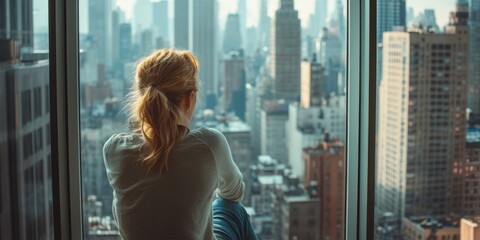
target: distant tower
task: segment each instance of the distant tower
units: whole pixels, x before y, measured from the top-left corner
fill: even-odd
[[[189,49],[189,0],[175,0],[174,3],[174,47],[181,49]]]
[[[270,19],[268,16],[268,0],[260,0],[259,18],[258,27],[258,31],[259,47],[261,48],[270,46]]]
[[[468,20],[469,28],[470,40],[469,45],[470,49],[469,54],[470,52],[469,84],[468,101],[467,106],[471,109],[473,113],[480,114],[480,49],[480,0],[470,0],[470,4],[469,21]]]
[[[323,93],[324,70],[321,64],[316,61],[315,55],[313,61],[302,61],[301,66],[301,106],[307,108],[311,106],[320,106],[322,101]]]
[[[150,4],[152,4],[153,12],[152,22],[153,32],[153,38],[155,39],[159,38],[163,39],[163,41],[168,43],[168,45],[170,41],[169,28],[168,5],[168,0],[162,0],[158,1],[155,1]],[[183,10],[187,12],[187,9]]]
[[[238,15],[240,14],[229,14],[227,18],[225,29],[225,32],[223,42],[223,51],[226,55],[227,54],[231,51],[237,51],[241,49],[242,49],[242,36],[241,32],[240,23],[241,16]]]
[[[152,8],[152,4],[151,0],[136,0],[133,7],[132,28],[132,32],[134,37],[135,43],[139,43],[141,40],[141,35],[144,29],[150,29],[152,25],[152,15],[153,13]],[[104,2],[108,2],[108,0],[99,1],[97,0],[89,0],[91,1]]]
[[[377,0],[377,26],[376,31],[377,39],[377,43],[380,44],[383,42],[383,33],[388,31],[392,31],[396,27],[406,27],[406,0]],[[382,75],[382,50],[380,47],[377,51],[377,83],[379,83],[381,79]]]
[[[229,112],[233,112],[243,121],[245,121],[246,101],[246,80],[244,63],[244,59],[240,50],[240,53],[233,53],[226,59],[222,61],[223,74],[222,95],[222,100],[223,110]]]
[[[322,28],[327,27],[326,21],[327,17],[328,7],[328,1],[324,0],[316,0],[315,3],[315,12],[311,15],[310,24],[310,33],[312,37],[316,37],[321,33],[322,29]]]
[[[199,105],[208,108],[215,108],[217,100],[218,83],[217,76],[217,46],[216,42],[217,36],[217,11],[216,0],[190,0],[189,5],[189,31],[189,48],[196,56],[201,64],[198,76],[201,83],[201,88],[199,101]]]
[[[404,27],[406,26],[406,0],[378,0],[377,3],[377,43],[381,43],[383,38],[383,32],[392,31],[394,28],[399,26]]]
[[[294,0],[280,0],[280,7],[275,13],[275,17],[272,22],[271,41],[271,65],[270,69],[274,84],[273,89],[274,97],[278,99],[297,100],[300,94],[300,73],[301,51],[301,30],[300,21],[298,17],[298,13],[294,8]]]
[[[119,43],[120,50],[119,54],[120,62],[124,63],[132,60],[132,55],[131,57],[132,51],[132,33],[131,24],[129,23],[122,23],[119,28],[120,28],[119,33],[119,37],[120,45]]]
[[[332,141],[326,140],[329,142],[323,142],[315,147],[304,148],[302,152],[302,159],[305,163],[305,175],[304,182],[305,186],[311,186],[315,188],[319,199],[325,200],[320,202],[320,209],[321,235],[320,239],[345,239],[344,235],[344,231],[337,231],[344,228],[345,198],[345,154],[345,147],[343,143],[339,141]]]
[[[438,32],[440,31],[440,29],[437,23],[436,19],[435,10],[433,9],[425,9],[424,11],[423,18],[423,22],[422,20],[421,24],[432,29],[433,31]]]
[[[247,36],[247,9],[246,0],[238,0],[238,3],[237,12],[239,15],[239,26],[241,34],[242,40],[243,38],[242,49],[246,50],[245,49]]]
[[[344,65],[342,61],[342,55],[343,45],[338,35],[329,31],[328,29],[324,28],[320,38],[316,40],[315,45],[315,50],[317,57],[318,61],[325,69],[325,78],[323,84],[323,95],[327,97],[331,94],[339,95],[343,93],[344,84],[342,78],[345,76],[342,76]]]
[[[333,18],[331,22],[331,31],[339,36],[341,43],[342,41],[342,46],[344,45],[346,37],[346,30],[345,21],[344,8],[343,4],[341,0],[337,0],[335,7]]]
[[[110,1],[89,0],[88,5],[89,3],[89,14],[88,18],[89,34],[92,38],[93,42],[93,47],[95,50],[96,54],[91,60],[96,60],[98,64],[102,64],[110,66],[113,59],[111,57],[111,44],[106,44],[111,42],[111,16],[112,10]]]
[[[465,23],[463,10],[452,13],[451,25],[447,27],[446,33],[436,34],[421,31],[413,32],[388,32],[384,34],[383,63],[383,78],[380,84],[379,99],[379,111],[377,159],[377,206],[380,211],[393,213],[397,220],[411,216],[446,216],[451,213],[459,213],[459,200],[461,200],[461,186],[456,185],[461,173],[459,163],[463,161],[465,153],[466,111],[466,95],[467,87],[466,80],[468,61],[468,32]],[[431,72],[433,68],[438,69]]]

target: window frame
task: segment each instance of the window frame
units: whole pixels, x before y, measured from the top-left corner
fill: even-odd
[[[83,239],[81,187],[80,137],[79,110],[79,25],[78,0],[67,1],[61,0],[49,0],[49,46],[50,68],[51,155],[52,166],[54,233],[56,239],[66,239],[79,240]],[[347,0],[347,101],[346,182],[345,239],[358,239],[362,240],[373,239],[374,235],[374,204],[375,166],[376,83],[376,0]]]

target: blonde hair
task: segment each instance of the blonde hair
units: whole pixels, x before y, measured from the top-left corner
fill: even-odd
[[[134,84],[129,94],[129,100],[130,112],[129,121],[134,131],[141,132],[145,141],[147,149],[147,154],[140,159],[149,170],[158,167],[161,172],[168,169],[168,159],[173,148],[178,142],[182,140],[186,133],[178,129],[178,125],[180,110],[180,101],[193,91],[198,91],[197,73],[199,66],[198,60],[192,53],[183,50],[169,49],[161,49],[153,52],[149,55],[139,61],[136,68]]]

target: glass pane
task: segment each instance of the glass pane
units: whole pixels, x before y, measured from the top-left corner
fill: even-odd
[[[50,131],[50,114],[48,40],[48,0],[42,0],[19,1],[15,0],[0,0],[0,107],[2,113],[0,117],[0,239],[53,239],[53,218]]]
[[[234,161],[242,173],[246,188],[242,202],[250,215],[253,226],[260,239],[344,239],[345,189],[346,63],[346,1],[316,0],[247,0],[227,1],[205,0],[146,0],[128,1],[80,0],[80,74],[81,140],[84,217],[84,238],[93,239],[119,236],[116,220],[112,213],[113,197],[103,162],[103,144],[115,133],[132,131],[128,126],[128,111],[125,107],[126,94],[130,91],[137,60],[159,48],[178,48],[191,50],[200,61],[199,81],[200,85],[196,111],[190,124],[190,131],[204,127],[214,128],[223,133],[229,143]]]
[[[376,164],[377,162],[376,186],[375,239],[474,239],[480,237],[478,227],[480,212],[480,77],[479,71],[480,61],[480,2],[475,0],[421,1],[407,2],[403,0],[379,1],[377,12],[378,71],[377,76],[379,89],[378,94]]]

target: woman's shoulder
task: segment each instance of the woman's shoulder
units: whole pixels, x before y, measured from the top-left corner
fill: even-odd
[[[133,133],[129,132],[120,132],[122,133],[117,133],[112,135],[105,143],[103,149],[105,153],[116,150],[121,149],[126,149],[134,147],[138,147],[141,142],[141,136],[138,134]]]
[[[192,131],[192,135],[212,148],[218,148],[218,147],[223,145],[226,143],[226,139],[222,132],[216,129],[207,127],[202,127]]]
[[[219,139],[220,138],[224,137],[222,133],[218,130],[213,128],[207,127],[201,127],[192,131],[192,135],[203,140],[210,141],[214,141]]]

